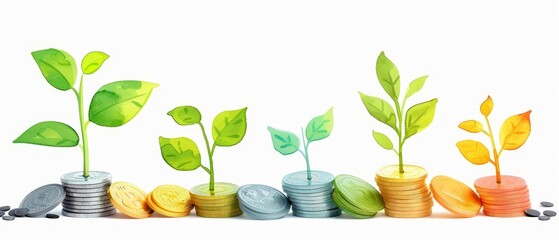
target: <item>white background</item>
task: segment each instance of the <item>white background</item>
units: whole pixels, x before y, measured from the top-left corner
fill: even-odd
[[[387,97],[376,79],[374,64],[379,53],[384,50],[401,71],[403,92],[410,81],[425,74],[430,76],[421,92],[410,99],[409,105],[437,97],[439,101],[434,121],[429,128],[405,143],[405,163],[425,166],[430,176],[448,175],[473,187],[474,179],[494,174],[492,165],[476,166],[463,159],[455,146],[456,141],[471,138],[488,142],[484,136],[466,133],[457,128],[459,121],[481,118],[478,105],[490,94],[496,104],[491,119],[495,132],[508,116],[532,109],[532,133],[526,144],[516,151],[502,153],[502,173],[519,176],[527,180],[534,208],[541,200],[549,200],[559,204],[557,149],[557,45],[558,11],[551,1],[403,1],[162,1],[150,4],[139,1],[85,1],[56,1],[12,2],[2,1],[0,5],[0,79],[1,83],[0,166],[0,204],[16,206],[29,191],[44,184],[58,182],[63,173],[82,170],[80,148],[53,148],[11,143],[22,131],[39,121],[51,120],[63,121],[79,129],[74,93],[57,91],[45,81],[29,52],[52,47],[66,50],[79,62],[88,51],[102,50],[111,56],[97,73],[85,79],[86,103],[100,86],[115,80],[136,79],[159,83],[145,107],[134,120],[121,128],[105,128],[90,124],[91,169],[111,172],[115,181],[129,181],[149,191],[161,184],[177,184],[188,188],[208,181],[205,171],[175,172],[161,159],[157,139],[160,135],[168,137],[189,136],[202,145],[199,128],[179,126],[165,113],[179,105],[193,105],[199,107],[207,129],[219,111],[247,107],[248,130],[244,140],[236,147],[216,149],[216,180],[238,184],[261,183],[280,188],[283,175],[305,168],[301,155],[284,157],[274,150],[266,127],[271,126],[296,132],[312,118],[334,106],[335,124],[331,137],[310,145],[311,167],[336,174],[348,173],[372,182],[377,168],[397,162],[395,155],[378,147],[370,134],[373,127],[394,137],[389,129],[368,115],[356,91]],[[315,235],[325,239],[342,236],[354,239],[370,239],[377,235],[395,238],[410,236],[458,238],[470,235],[546,235],[557,229],[559,218],[544,222],[527,218],[492,218],[481,215],[467,219],[456,219],[436,203],[433,216],[421,219],[398,219],[385,217],[383,213],[372,219],[356,220],[345,217],[329,219],[302,219],[291,216],[275,221],[254,221],[244,217],[229,219],[205,219],[192,216],[178,219],[156,217],[136,221],[119,214],[111,218],[83,219],[18,219],[12,222],[0,221],[1,237],[13,236],[102,238],[116,236],[139,239],[158,237],[187,239],[196,236],[252,239],[296,237]]]

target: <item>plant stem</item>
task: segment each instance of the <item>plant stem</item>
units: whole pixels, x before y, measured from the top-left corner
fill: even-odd
[[[305,159],[306,163],[307,173],[307,180],[310,181],[312,180],[311,170],[310,165],[310,163],[308,155],[308,146],[310,143],[311,142],[306,142],[306,136],[305,136],[303,128],[301,128],[301,134],[303,142],[304,149],[304,153],[303,155]]]
[[[89,121],[85,119],[84,113],[83,98],[83,80],[84,74],[82,74],[80,78],[79,88],[79,92],[72,88],[77,98],[79,111],[80,128],[82,137],[82,142],[83,164],[83,176],[87,178],[89,175],[89,150],[88,145],[87,128]]]
[[[404,108],[405,100],[401,107],[400,106],[397,98],[393,98],[394,103],[396,107],[397,116],[398,120],[398,132],[397,130],[398,137],[398,141],[399,149],[398,147],[399,167],[399,173],[404,173],[403,162],[403,145],[404,141],[402,137],[402,110]]]
[[[499,184],[501,183],[500,167],[499,162],[499,155],[501,155],[497,153],[494,137],[491,126],[490,125],[488,117],[485,117],[486,122],[488,127],[490,140],[491,140],[492,147],[494,159],[494,165],[496,169],[496,183]]]
[[[210,149],[209,143],[205,129],[201,123],[198,123],[201,129],[204,138],[209,160],[209,171],[207,167],[203,167],[206,172],[208,172],[210,176],[210,180],[209,187],[210,192],[214,192],[214,177],[213,158],[213,154],[215,150],[216,146],[215,142]]]

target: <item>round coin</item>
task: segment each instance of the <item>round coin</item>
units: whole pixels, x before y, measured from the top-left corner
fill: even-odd
[[[387,216],[399,218],[418,218],[430,216],[432,214],[432,210],[430,207],[429,209],[421,211],[408,212],[404,212],[387,209],[383,210],[385,211],[385,215]]]
[[[100,193],[98,192],[106,193],[110,185],[111,184],[106,184],[108,185],[98,188],[74,188],[66,187],[65,185],[64,189],[65,189],[67,193]]]
[[[473,190],[463,183],[447,176],[436,176],[431,180],[430,187],[434,198],[439,204],[449,211],[461,217],[472,217],[478,215],[481,208],[481,201],[477,194]]]
[[[241,204],[240,208],[244,214],[252,218],[260,220],[270,220],[279,219],[285,217],[289,212],[289,208],[285,208],[287,209],[282,212],[274,213],[263,213],[252,210],[245,206]]]
[[[85,202],[100,201],[104,201],[109,200],[109,197],[106,195],[102,195],[104,196],[90,197],[76,197],[66,196],[64,200],[66,201],[77,202]]]
[[[356,177],[348,175],[343,174],[336,176],[334,182],[335,188],[342,198],[359,209],[363,209],[370,212],[378,212],[384,208],[384,202],[381,194],[371,185],[365,181]]]
[[[214,185],[214,190],[210,192],[209,184],[202,184],[194,187],[190,189],[190,195],[192,198],[203,199],[213,199],[227,197],[231,197],[236,196],[237,190],[238,190],[238,186],[234,184],[221,182],[216,182]]]
[[[399,165],[390,165],[382,168],[377,171],[376,176],[380,179],[387,182],[414,182],[420,179],[422,180],[426,179],[427,175],[427,171],[423,168],[418,166],[412,165],[403,165],[404,173],[399,173]]]
[[[84,210],[97,209],[101,209],[110,207],[114,207],[113,206],[110,202],[104,204],[90,205],[77,205],[67,204],[63,202],[62,205],[64,209]]]
[[[84,193],[66,192],[66,196],[70,197],[83,198],[98,197],[102,196],[106,196],[106,190],[105,192],[101,192],[85,193]]]
[[[89,218],[92,217],[102,217],[114,215],[116,213],[116,209],[113,209],[106,212],[96,213],[74,213],[66,211],[63,208],[62,213],[62,215],[69,217]]]
[[[88,177],[84,177],[82,171],[78,171],[80,172],[73,172],[65,174],[61,177],[61,182],[64,184],[81,186],[82,185],[92,185],[103,184],[111,181],[112,177],[110,173],[99,171],[90,171]]]
[[[240,203],[246,206],[250,209],[257,212],[264,213],[281,213],[285,212],[285,208],[289,208],[289,202],[287,198],[283,193],[276,189],[269,186],[258,184],[248,184],[250,185],[245,185],[239,188],[237,195]]]
[[[496,183],[496,179],[495,176],[488,176],[477,179],[474,183],[476,190],[484,192],[508,192],[522,189],[526,187],[526,182],[522,178],[514,176],[501,175],[501,183]]]
[[[151,194],[151,198],[155,204],[168,211],[172,212],[181,213],[185,213],[190,212],[189,209],[191,209],[192,201],[190,200],[190,196],[188,190],[179,186],[173,185],[162,185],[155,188]]]
[[[26,216],[33,217],[40,216],[45,214],[57,207],[63,200],[66,193],[62,185],[58,184],[49,184],[38,188],[29,193],[23,200],[20,205],[20,208],[28,208],[29,210]]]
[[[334,176],[328,172],[313,170],[311,173],[311,179],[308,180],[307,171],[301,171],[292,173],[285,176],[282,180],[282,185],[289,188],[296,189],[325,189],[323,188],[329,189],[333,184]]]
[[[190,204],[187,209],[181,209],[181,212],[175,212],[160,206],[154,201],[153,196],[153,192],[146,197],[146,201],[149,207],[160,214],[169,217],[183,217],[188,216],[193,207]]]
[[[136,186],[132,184],[124,182],[118,182],[111,184],[108,193],[111,203],[120,211],[126,215],[135,218],[146,218],[150,216],[154,212],[147,204],[145,200],[146,198],[146,194],[143,190]]]

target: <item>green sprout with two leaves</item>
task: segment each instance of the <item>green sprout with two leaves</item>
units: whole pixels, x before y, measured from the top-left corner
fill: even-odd
[[[429,126],[434,117],[437,100],[436,98],[412,106],[404,113],[405,106],[408,98],[421,90],[428,76],[426,75],[413,80],[409,85],[402,101],[400,103],[400,75],[398,70],[394,63],[387,58],[382,51],[376,62],[376,72],[378,80],[383,89],[389,96],[394,105],[380,98],[359,92],[362,101],[370,115],[379,121],[387,125],[394,130],[398,138],[398,149],[395,149],[393,142],[385,134],[373,130],[372,133],[374,139],[382,148],[393,151],[399,157],[399,172],[404,174],[403,159],[403,146],[406,140],[412,136],[420,132]]]
[[[55,147],[71,147],[80,146],[83,154],[83,177],[89,177],[89,150],[87,132],[87,128],[90,122],[106,127],[118,127],[124,125],[136,116],[146,103],[152,91],[159,84],[135,80],[114,81],[101,87],[94,95],[89,106],[88,115],[86,119],[84,104],[84,76],[94,74],[110,56],[100,51],[94,51],[85,55],[81,63],[81,71],[78,90],[74,87],[78,72],[76,63],[73,57],[65,51],[51,48],[32,52],[32,56],[37,64],[42,74],[49,84],[55,88],[62,91],[72,90],[77,100],[82,143],[79,144],[80,138],[75,130],[70,126],[64,123],[56,121],[47,121],[36,123],[12,142],[17,143],[23,143]]]
[[[296,134],[290,132],[269,127],[268,128],[272,138],[274,149],[283,155],[289,155],[298,152],[302,154],[306,162],[307,176],[307,180],[312,180],[308,149],[311,142],[321,140],[329,136],[333,128],[334,123],[333,108],[331,108],[324,114],[313,118],[307,125],[306,129],[301,128],[301,138],[303,141],[303,148],[301,151],[301,144],[299,139]]]
[[[172,117],[176,123],[182,126],[193,125],[199,125],[204,139],[209,161],[209,166],[205,166],[201,164],[201,157],[199,149],[196,143],[192,140],[186,137],[172,138],[159,137],[159,143],[162,156],[165,162],[175,170],[184,171],[191,171],[201,167],[210,175],[209,188],[210,193],[214,191],[214,167],[213,158],[216,147],[228,147],[236,145],[241,142],[245,135],[247,127],[246,114],[247,108],[221,112],[213,119],[212,131],[213,143],[210,145],[205,129],[201,121],[202,117],[200,111],[196,108],[192,106],[180,106],[168,112],[168,115]]]

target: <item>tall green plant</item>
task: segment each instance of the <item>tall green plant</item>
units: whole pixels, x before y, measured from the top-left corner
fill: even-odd
[[[407,139],[428,127],[433,120],[436,107],[437,99],[435,98],[412,106],[404,113],[405,106],[408,98],[421,90],[428,76],[423,76],[411,81],[401,102],[400,99],[400,75],[396,66],[385,55],[382,51],[376,62],[376,72],[378,80],[381,86],[388,95],[393,104],[380,98],[359,92],[362,101],[370,115],[379,121],[385,124],[394,130],[398,138],[398,149],[395,149],[393,144],[389,137],[382,133],[377,131],[372,131],[373,138],[384,149],[391,150],[398,156],[399,162],[399,172],[404,174],[403,161],[403,145]]]
[[[78,90],[74,87],[78,72],[76,63],[73,57],[65,51],[51,48],[32,52],[32,56],[36,62],[42,74],[49,84],[55,88],[62,91],[72,90],[77,99],[81,136],[83,143],[79,144],[80,138],[75,130],[65,123],[54,121],[46,121],[35,124],[13,141],[15,143],[24,143],[55,147],[74,147],[80,145],[83,155],[83,177],[89,177],[89,151],[87,129],[90,122],[107,127],[116,127],[124,125],[137,115],[146,103],[152,91],[159,84],[134,80],[128,80],[112,82],[101,87],[94,95],[89,106],[88,116],[86,120],[84,105],[84,76],[94,74],[110,56],[100,51],[93,51],[84,56],[81,63],[81,71]]]

